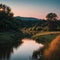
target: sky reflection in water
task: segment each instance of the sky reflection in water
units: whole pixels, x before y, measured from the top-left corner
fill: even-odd
[[[29,60],[31,58],[33,51],[39,49],[37,48],[44,46],[41,44],[39,44],[32,40],[24,39],[22,40],[23,42],[24,43],[20,46],[19,46],[17,50],[15,48],[14,50],[14,54],[11,55],[11,60]]]

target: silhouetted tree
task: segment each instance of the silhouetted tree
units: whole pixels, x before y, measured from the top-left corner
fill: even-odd
[[[48,13],[46,17],[48,21],[49,20],[57,20],[57,16],[58,18],[57,14],[53,13]]]
[[[57,29],[57,25],[56,21],[58,16],[54,13],[49,13],[49,15],[48,13],[46,17],[48,21],[47,22],[49,31],[55,31]]]
[[[0,32],[3,31],[13,30],[11,29],[16,30],[17,28],[16,23],[16,19],[14,19],[14,16],[12,15],[14,15],[11,10],[11,8],[3,4],[0,4]]]
[[[9,18],[8,19],[12,17],[13,17],[13,13],[11,11],[10,7],[6,6],[7,5],[0,4],[0,19],[3,19],[4,16],[4,20],[5,19]]]

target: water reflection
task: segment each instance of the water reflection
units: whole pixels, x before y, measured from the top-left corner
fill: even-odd
[[[13,43],[3,44],[0,43],[0,60],[31,60],[33,51],[39,49],[41,46],[42,48],[42,45],[37,43],[34,41],[30,39],[25,39],[21,40],[17,42]],[[23,42],[23,43],[22,44],[22,42]]]
[[[30,39],[23,39],[22,42],[23,40],[23,44],[17,49],[18,50],[14,49],[14,54],[11,55],[11,60],[32,60],[32,55],[33,51],[39,49],[41,45],[42,48],[42,44],[39,44],[34,41]]]
[[[5,44],[1,44],[0,42],[0,60],[10,60],[10,57],[13,52],[13,49],[16,48],[16,50],[18,46],[22,44],[22,41],[18,41],[20,42],[11,43]]]

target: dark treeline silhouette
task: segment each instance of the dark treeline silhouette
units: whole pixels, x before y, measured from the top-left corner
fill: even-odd
[[[18,41],[20,42],[11,43],[5,44],[6,43],[1,44],[0,42],[0,60],[10,60],[11,53],[15,52],[13,50],[13,48],[14,48],[18,49],[16,48],[22,44],[22,41]]]
[[[23,29],[27,29],[31,28],[32,31],[32,27],[35,27],[35,29],[33,30],[37,31],[35,30],[40,31],[60,31],[60,20],[56,19],[58,18],[57,14],[53,13],[48,13],[46,17],[46,21],[45,19],[35,19],[34,21],[33,17],[30,21],[30,18],[18,17],[14,17],[19,20],[20,20],[19,28]],[[27,19],[28,19],[28,20],[27,21]]]
[[[57,20],[57,18],[58,16],[55,13],[49,13],[49,14],[47,14],[47,16],[46,16],[47,20],[44,20],[44,19],[28,18],[28,21],[27,18],[26,19],[22,17],[22,19],[21,19],[21,17],[14,17],[14,14],[12,13],[11,8],[3,4],[0,4],[0,32],[4,32],[4,31],[11,31],[12,32],[12,31],[18,31],[19,30],[20,31],[20,30],[25,28],[27,29],[27,28],[31,28],[35,26],[35,29],[33,30],[42,31],[43,30],[43,31],[54,31],[54,30],[60,30],[60,20]],[[23,19],[23,20],[22,19]],[[25,20],[24,20],[25,19]],[[47,28],[46,28],[47,27]]]
[[[14,19],[14,16],[12,15],[14,15],[11,10],[11,8],[3,4],[0,4],[0,32],[10,31],[12,31],[10,30],[14,31],[18,30],[17,26],[18,27],[16,23],[16,19]]]

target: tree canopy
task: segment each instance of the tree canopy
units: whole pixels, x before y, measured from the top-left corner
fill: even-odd
[[[16,20],[15,18],[14,20],[13,12],[12,14],[11,8],[3,4],[0,4],[0,32],[6,31],[13,30],[17,29]]]
[[[48,13],[46,17],[48,21],[49,20],[57,20],[57,16],[58,17],[56,13]]]
[[[8,19],[12,17],[13,17],[13,12],[12,14],[11,8],[3,4],[0,4],[0,19],[3,19],[4,16],[4,20],[5,19],[9,18]]]

